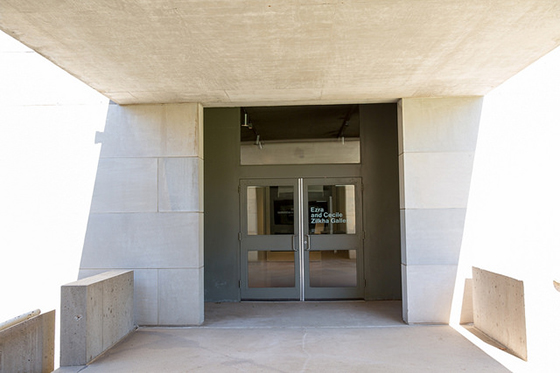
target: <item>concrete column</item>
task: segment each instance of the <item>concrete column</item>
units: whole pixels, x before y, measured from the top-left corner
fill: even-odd
[[[448,323],[461,245],[482,104],[482,97],[434,98],[402,99],[399,105],[399,153],[401,232],[401,256],[403,296],[403,317],[406,323]]]
[[[81,263],[80,279],[110,269],[133,269],[135,280],[135,322],[140,325],[197,325],[203,322],[203,147],[202,135],[203,109],[199,103],[186,104],[136,105],[127,106],[110,105],[104,133],[97,135],[102,147]]]

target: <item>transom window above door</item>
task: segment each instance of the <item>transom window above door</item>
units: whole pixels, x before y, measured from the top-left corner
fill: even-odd
[[[324,105],[322,106],[245,107],[241,109],[240,127],[241,151],[241,165],[308,164],[355,164],[360,163],[360,118],[358,105]]]

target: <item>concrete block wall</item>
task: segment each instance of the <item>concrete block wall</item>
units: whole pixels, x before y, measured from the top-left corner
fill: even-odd
[[[420,98],[402,99],[399,104],[399,149],[401,236],[401,256],[403,296],[403,317],[406,323],[448,323],[461,247],[473,163],[483,98],[479,97],[458,98]]]
[[[55,310],[39,315],[0,331],[0,373],[24,372],[33,373],[51,373],[54,369],[55,322]]]
[[[475,327],[503,345],[513,354],[524,360],[528,358],[526,324],[524,286],[523,282],[506,276],[473,267],[473,315]]]
[[[102,145],[99,164],[80,268],[80,278],[112,269],[133,269],[135,273],[135,322],[140,325],[197,325],[203,322],[203,130],[203,108],[199,103],[187,104],[135,105],[128,106],[110,104],[105,131],[97,136]]]
[[[61,291],[61,366],[79,366],[87,364],[120,341],[134,330],[133,309],[134,277],[133,271],[120,271],[116,270],[106,272],[79,280],[62,286]]]

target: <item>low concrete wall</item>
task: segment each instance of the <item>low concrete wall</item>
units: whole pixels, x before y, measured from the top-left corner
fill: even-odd
[[[512,278],[473,267],[473,310],[474,326],[488,336],[505,346],[509,352],[527,361],[527,349],[524,292],[523,282]]]
[[[55,318],[55,310],[36,316],[16,324],[0,332],[0,373],[24,372],[31,373],[51,373],[54,369]]]
[[[85,365],[110,348],[134,330],[133,307],[134,275],[133,271],[120,271],[116,270],[107,272],[64,285],[61,289],[61,366],[68,366]]]

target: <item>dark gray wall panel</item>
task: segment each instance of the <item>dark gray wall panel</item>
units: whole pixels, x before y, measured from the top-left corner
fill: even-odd
[[[215,108],[205,109],[204,116],[204,204],[205,218],[204,222],[205,230],[204,234],[205,296],[205,301],[239,301],[239,296],[238,279],[239,281],[238,246],[239,216],[238,188],[240,129],[240,108]]]
[[[397,116],[397,104],[360,105],[362,167],[362,174],[364,186],[364,217],[365,239],[364,244],[366,284],[366,299],[378,300],[387,299],[401,299],[400,236],[399,185]]]
[[[401,299],[399,182],[397,124],[397,104],[360,105],[362,165],[239,166],[240,108],[205,109],[204,136],[205,153],[204,157],[205,265],[205,301],[239,301],[239,260],[238,256],[239,206],[238,186],[240,177],[348,177],[362,176],[364,185],[363,204],[365,238],[364,247],[364,268],[367,282],[365,297],[372,300]]]

